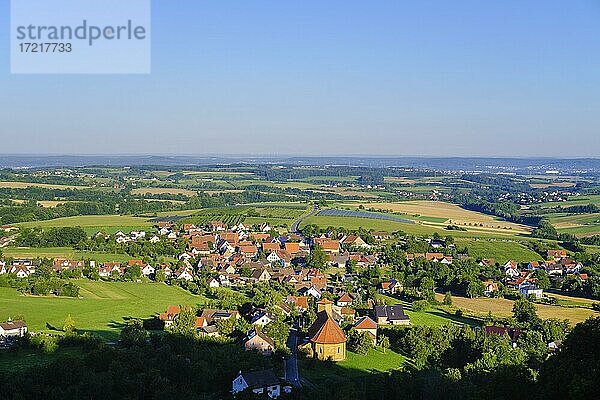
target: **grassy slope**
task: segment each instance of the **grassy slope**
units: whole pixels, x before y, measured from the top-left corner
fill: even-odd
[[[502,264],[511,259],[520,262],[527,262],[535,260],[542,260],[541,256],[532,250],[517,242],[509,241],[469,240],[460,238],[455,240],[455,245],[459,248],[467,247],[469,251],[469,255],[475,259],[480,258],[493,259]]]
[[[163,284],[118,282],[96,282],[81,279],[75,282],[81,287],[81,298],[75,299],[70,298],[25,296],[13,289],[7,288],[0,288],[0,319],[4,320],[10,316],[20,315],[24,317],[32,331],[49,331],[47,324],[53,327],[61,328],[66,314],[71,314],[75,321],[77,329],[92,331],[107,339],[115,339],[124,322],[130,317],[141,318],[147,318],[164,311],[169,304],[187,304],[194,305],[203,301],[204,297],[192,295],[180,288],[168,286]]]
[[[394,370],[399,368],[408,360],[403,355],[396,353],[389,349],[384,353],[378,349],[373,349],[366,355],[360,355],[347,350],[347,360],[333,364],[300,359],[299,362],[300,376],[307,379],[314,384],[318,384],[326,379],[333,378],[342,374],[351,379],[358,379],[366,373],[371,373],[372,371],[383,372]]]

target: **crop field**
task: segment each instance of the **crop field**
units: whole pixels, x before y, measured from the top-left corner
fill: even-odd
[[[350,230],[357,230],[361,228],[368,230],[391,232],[401,231],[413,234],[429,234],[433,232],[444,233],[443,229],[434,228],[412,223],[408,224],[399,222],[379,219],[347,217],[323,216],[312,216],[302,221],[300,228],[309,225],[316,225],[323,228],[332,227],[343,227]]]
[[[93,234],[102,231],[112,234],[120,230],[127,233],[133,230],[148,229],[154,225],[145,218],[129,216],[111,215],[90,215],[88,216],[80,216],[59,218],[50,220],[40,221],[36,221],[20,223],[14,225],[22,227],[39,227],[43,228],[58,227],[81,227],[89,234]]]
[[[544,259],[539,254],[520,243],[513,241],[492,240],[480,239],[470,239],[456,238],[455,243],[457,248],[467,247],[469,251],[469,256],[475,259],[493,259],[503,265],[507,260],[514,260],[518,262],[526,262]]]
[[[174,287],[156,283],[109,282],[81,280],[74,281],[81,289],[79,298],[25,296],[10,288],[0,288],[0,319],[4,320],[10,316],[23,316],[32,331],[52,332],[55,328],[61,329],[65,318],[69,313],[74,318],[77,330],[91,331],[108,340],[115,340],[118,336],[120,329],[129,318],[148,318],[165,310],[169,304],[195,305],[204,301],[203,297],[193,295],[178,287]]]
[[[547,214],[550,221],[559,232],[570,233],[582,236],[596,234],[600,234],[600,213],[584,214],[575,214],[553,213]]]
[[[39,183],[21,182],[16,182],[0,181],[0,188],[16,188],[18,189],[32,187],[36,187],[48,189],[88,189],[91,187],[85,186],[68,185],[48,184]]]
[[[190,197],[196,195],[198,192],[187,189],[177,188],[165,188],[150,187],[146,188],[137,188],[132,190],[131,193],[134,195],[143,195],[148,194],[153,195],[158,194],[158,195],[162,194],[166,194],[179,195],[179,194]]]
[[[318,215],[309,217],[301,223],[300,228],[307,225],[316,225],[323,228],[332,227],[343,227],[349,230],[357,230],[361,228],[368,230],[391,232],[401,231],[413,235],[430,235],[436,232],[442,236],[446,236],[472,238],[503,238],[516,239],[518,235],[514,232],[509,230],[497,230],[481,228],[473,226],[464,227],[467,231],[452,230],[444,229],[448,225],[428,222],[415,217],[414,223],[404,223],[380,219],[349,217],[325,216]]]
[[[71,248],[62,247],[44,248],[18,248],[8,247],[2,249],[4,256],[16,258],[66,258],[80,260],[90,259],[99,262],[125,262],[133,257],[126,254],[106,253],[74,250]]]
[[[277,225],[291,225],[293,221],[299,218],[306,211],[306,206],[303,208],[281,206],[261,207],[241,206],[239,207],[217,208],[204,209],[185,219],[181,223],[193,223],[197,225],[204,225],[211,221],[220,221],[225,223],[230,226],[248,221],[248,223],[253,224],[266,222]]]
[[[548,202],[544,203],[536,204],[542,208],[551,208],[559,206],[566,207],[576,205],[581,205],[594,204],[600,206],[600,195],[584,195],[580,196],[571,196],[567,201],[557,202]]]
[[[497,219],[491,216],[481,213],[464,209],[454,204],[436,201],[412,201],[389,203],[378,203],[374,202],[370,203],[359,202],[347,203],[346,206],[356,206],[362,205],[367,209],[371,208],[392,213],[399,213],[414,217],[432,217],[438,219],[432,223],[443,225],[451,224],[468,227],[473,226],[495,230],[502,230],[509,229],[514,232],[528,232],[532,229],[526,226],[503,221]]]
[[[471,299],[462,297],[452,296],[453,303],[456,307],[473,312],[483,317],[490,312],[494,315],[505,317],[511,316],[514,301],[500,298],[477,298]],[[568,319],[573,325],[583,321],[592,316],[599,316],[600,314],[588,308],[572,308],[548,305],[536,304],[536,308],[539,316],[543,319],[553,318],[564,319]],[[443,301],[443,295],[437,294],[436,296],[439,301]]]
[[[364,218],[371,219],[386,220],[404,223],[409,224],[413,224],[415,221],[398,217],[398,216],[387,214],[370,212],[360,211],[345,210],[335,209],[327,209],[319,212],[317,216],[345,217],[356,218]]]

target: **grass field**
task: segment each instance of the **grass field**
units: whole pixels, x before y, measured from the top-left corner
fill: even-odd
[[[125,262],[132,258],[131,256],[124,254],[118,254],[82,251],[73,250],[72,248],[65,248],[61,247],[53,248],[16,248],[9,247],[1,249],[5,257],[22,258],[66,258],[80,260],[90,259],[99,262]]]
[[[387,349],[385,353],[377,349],[373,349],[366,355],[360,355],[347,350],[347,359],[333,364],[301,359],[299,361],[299,373],[301,377],[307,379],[314,384],[318,384],[330,378],[335,378],[341,374],[352,379],[359,379],[366,374],[391,371],[402,367],[407,361],[406,357],[391,350]]]
[[[136,188],[131,191],[132,195],[143,195],[148,194],[152,195],[159,194],[166,194],[179,195],[179,194],[190,197],[196,195],[198,192],[190,190],[179,188],[161,188],[149,187],[147,188]]]
[[[476,298],[472,299],[461,297],[453,296],[453,304],[457,307],[480,315],[483,317],[490,312],[494,315],[505,317],[512,315],[512,308],[515,301],[499,298]],[[571,308],[556,306],[536,304],[536,308],[540,317],[544,319],[552,318],[567,319],[573,324],[581,322],[592,316],[598,316],[600,314],[589,309],[585,308]],[[439,294],[436,296],[439,301],[443,301],[443,295]]]
[[[86,186],[67,185],[47,184],[40,183],[20,182],[0,181],[0,188],[16,188],[20,189],[21,188],[36,187],[50,189],[87,189],[91,187]]]
[[[4,351],[0,351],[0,371],[19,371],[29,369],[30,367],[44,365],[57,361],[65,357],[73,358],[82,355],[81,350],[77,348],[73,348],[59,347],[55,352],[47,354],[37,350],[19,350],[18,352],[6,350]]]
[[[154,283],[109,282],[93,281],[81,279],[75,282],[81,289],[80,293],[81,297],[77,299],[56,297],[23,296],[14,289],[0,287],[0,321],[12,316],[23,316],[32,331],[51,331],[51,327],[61,328],[66,315],[71,314],[79,330],[91,331],[108,340],[114,340],[118,335],[120,329],[128,318],[147,318],[164,311],[169,304],[186,304],[195,305],[203,301],[203,297],[193,295],[180,288]]]
[[[16,224],[17,226],[26,227],[40,227],[44,228],[57,227],[73,227],[77,226],[81,227],[89,234],[93,234],[99,231],[105,231],[111,234],[120,230],[127,233],[133,230],[148,229],[154,225],[145,218],[129,216],[111,215],[90,215],[88,216],[80,216],[60,218],[50,220],[27,222]]]
[[[517,242],[509,241],[478,239],[478,240],[458,238],[455,241],[455,245],[459,248],[467,247],[469,251],[469,256],[475,259],[493,259],[503,265],[507,260],[514,260],[518,262],[526,262],[543,259],[539,254]]]
[[[575,214],[573,215],[569,214],[555,213],[550,214],[546,214],[551,222],[559,232],[570,233],[582,236],[596,234],[600,234],[600,213],[584,214]]]

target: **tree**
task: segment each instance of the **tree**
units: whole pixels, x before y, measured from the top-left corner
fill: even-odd
[[[542,289],[548,289],[551,287],[551,283],[547,273],[544,270],[540,269],[535,272],[535,278],[537,278],[537,286]]]
[[[449,290],[448,292],[446,292],[443,300],[443,304],[449,306],[453,305],[451,293]]]
[[[142,320],[137,319],[132,320],[128,321],[127,325],[121,330],[119,342],[122,347],[143,346],[146,342],[147,336],[147,331],[144,329]]]
[[[316,244],[313,248],[310,253],[306,258],[306,262],[308,266],[312,268],[316,268],[322,271],[326,270],[329,263],[329,257],[320,245]]]
[[[158,269],[155,273],[155,281],[158,282],[164,282],[166,279],[166,274],[164,270],[162,269]]]
[[[600,317],[595,317],[578,324],[574,327],[572,332],[565,338],[561,351],[547,360],[540,370],[538,387],[542,390],[539,398],[568,399],[566,398],[580,399],[597,398],[599,374],[598,367],[600,363]]]
[[[478,297],[482,296],[484,293],[484,288],[482,283],[478,280],[473,280],[469,281],[466,292],[467,296],[471,298]]]
[[[278,347],[283,347],[287,341],[290,331],[290,326],[282,321],[273,321],[267,325],[263,328],[263,332],[268,336],[273,339]]]
[[[366,355],[374,346],[373,340],[367,332],[363,332],[353,331],[350,340],[350,344],[352,348],[355,352],[359,354]]]
[[[381,334],[379,337],[378,342],[379,340],[379,345],[382,349],[384,354],[386,352],[386,348],[387,350],[390,346],[390,341],[388,336],[384,335]]]
[[[530,366],[537,369],[542,363],[545,360],[548,353],[548,347],[541,333],[533,330],[528,330],[521,335],[518,340],[518,346],[528,355],[530,362]]]
[[[75,322],[71,315],[72,314],[68,314],[65,319],[63,325],[63,331],[67,333],[73,333],[75,330]]]
[[[429,277],[424,277],[423,279],[422,277],[419,287],[419,291],[422,298],[428,301],[433,301],[435,298],[435,293],[434,291],[435,283],[433,279]]]
[[[570,330],[570,325],[568,320],[562,320],[551,318],[543,321],[542,326],[544,338],[547,343],[554,341],[560,340],[564,340],[567,334]]]
[[[520,298],[515,301],[513,308],[513,316],[519,323],[530,326],[539,326],[541,322],[534,304],[530,301],[524,298]]]
[[[195,335],[196,314],[191,307],[187,306],[182,306],[181,311],[176,317],[170,329],[172,333],[177,334],[184,336],[191,336]]]

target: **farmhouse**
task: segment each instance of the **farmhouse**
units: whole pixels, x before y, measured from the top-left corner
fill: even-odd
[[[348,235],[348,236],[342,239],[341,242],[344,246],[351,246],[364,248],[368,248],[370,247],[360,236],[354,235]]]
[[[244,347],[246,351],[255,350],[266,356],[271,355],[275,347],[274,341],[257,327],[248,332],[248,333],[244,339]]]
[[[62,258],[58,258],[53,260],[53,268],[52,266],[53,271],[58,272],[65,270],[84,269],[85,265],[84,261],[80,261],[72,260]]]
[[[27,333],[28,329],[27,325],[24,321],[18,320],[14,321],[10,320],[9,321],[0,323],[0,338],[5,337],[3,338],[14,337],[23,337]]]

